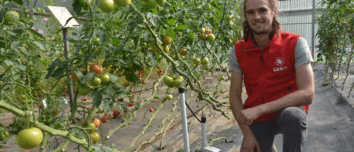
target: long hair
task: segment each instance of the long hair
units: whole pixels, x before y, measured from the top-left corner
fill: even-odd
[[[253,38],[253,31],[249,25],[246,19],[246,12],[245,14],[246,8],[246,4],[248,0],[243,0],[243,2],[241,2],[239,11],[241,20],[241,25],[243,28],[243,40],[246,41],[247,41],[249,36],[250,34]],[[279,35],[279,31],[281,31],[282,27],[281,23],[280,22],[277,18],[279,14],[278,5],[278,0],[268,0],[269,6],[273,12],[274,11],[275,11],[275,15],[273,19],[272,26],[272,30],[269,36],[269,38],[270,40],[273,36],[275,31],[278,37]]]

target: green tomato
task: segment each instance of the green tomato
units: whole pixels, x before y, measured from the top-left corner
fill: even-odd
[[[352,8],[348,7],[346,11],[347,11],[348,14],[353,14],[354,12],[354,8]]]
[[[182,76],[178,76],[177,79],[182,79],[180,80],[184,81],[184,78]]]
[[[79,94],[84,95],[86,95],[90,93],[90,89],[87,87],[81,87],[79,90]]]
[[[128,6],[131,2],[131,0],[119,0],[117,1],[116,1],[118,5],[118,6],[123,7],[124,7]]]
[[[346,26],[347,24],[347,22],[343,21],[339,23],[343,26]]]
[[[111,77],[107,74],[103,74],[105,75],[101,75],[100,78],[102,83],[105,84],[108,82],[109,82],[110,78]]]
[[[95,45],[99,45],[100,43],[100,42],[99,38],[95,38],[93,41],[94,46]]]
[[[96,125],[93,123],[89,123],[87,127],[91,129],[88,129],[88,131],[90,134],[96,131],[97,131]]]
[[[177,88],[182,84],[183,80],[181,79],[177,79],[179,78],[175,79],[173,84],[175,88],[176,87]]]
[[[225,19],[228,21],[232,20],[232,16],[230,15],[226,15]]]
[[[204,69],[207,71],[211,70],[209,69],[211,68],[207,66],[206,65]]]
[[[6,138],[4,134],[0,134],[0,141],[6,140],[4,139]]]
[[[9,137],[9,134],[7,130],[6,129],[4,135],[7,137]]]
[[[151,9],[155,9],[158,5],[158,2],[155,0],[148,0],[147,5],[147,7]]]
[[[174,82],[173,78],[169,77],[170,76],[165,76],[163,80],[163,81],[167,86],[171,88],[172,87],[173,87]]]
[[[92,4],[92,0],[85,0],[84,3],[83,7],[81,7],[85,10],[89,10],[89,6]]]
[[[204,5],[204,7],[206,10],[210,10],[211,9],[211,5],[207,3]]]
[[[198,62],[200,62],[200,59],[196,57],[193,59],[193,61],[196,65]]]
[[[166,96],[167,101],[168,100],[172,100],[173,98],[174,97],[170,94]]]
[[[220,93],[224,93],[224,90],[220,90]]]
[[[114,10],[114,1],[112,0],[101,0],[99,6],[100,9],[104,12],[108,13]]]
[[[212,34],[208,34],[207,39],[208,42],[211,43],[215,40],[215,36]]]
[[[6,13],[6,14],[4,18],[4,25],[10,25],[9,21],[10,22],[20,22],[13,17],[13,16],[17,16],[15,17],[19,18],[19,14],[15,11],[9,11],[7,12]]]
[[[165,0],[156,0],[159,5],[163,5],[165,2]]]
[[[101,83],[101,79],[97,77],[95,77],[91,82],[92,85],[95,86],[102,84]]]
[[[206,57],[204,57],[201,62],[202,65],[204,66],[208,64],[209,62],[208,58]]]
[[[99,134],[96,132],[95,132],[91,134],[91,138],[94,144],[98,142],[100,138]]]
[[[33,127],[35,128],[26,129],[22,130],[17,134],[16,139],[17,143],[21,148],[26,149],[31,149],[38,146],[43,140],[43,134],[41,130],[37,128]]]

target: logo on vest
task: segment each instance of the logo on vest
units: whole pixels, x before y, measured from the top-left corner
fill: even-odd
[[[279,57],[275,59],[275,62],[277,66],[282,66],[284,67],[279,67],[273,68],[273,71],[282,71],[288,68],[286,67],[288,66],[283,66],[285,62],[285,60],[281,57]]]

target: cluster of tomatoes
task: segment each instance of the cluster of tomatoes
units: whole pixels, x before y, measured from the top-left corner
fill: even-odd
[[[105,113],[103,114],[105,115],[100,118],[103,123],[106,123],[108,121],[104,118],[108,115]],[[109,118],[111,115],[112,114],[109,114]]]
[[[142,84],[145,84],[144,80],[142,80],[142,77],[141,79],[143,72],[144,74],[144,70],[142,70],[138,72],[139,79],[142,81]]]
[[[161,70],[157,71],[158,76],[159,75],[162,75],[163,72],[160,68],[160,66],[156,67]]]
[[[335,41],[339,38],[336,36],[332,35],[332,39],[331,40],[327,40],[327,42],[326,46],[329,46],[327,47],[332,48],[335,43]]]
[[[40,109],[42,109],[41,116],[38,119],[38,121],[45,124],[46,125],[50,125],[53,121],[54,123],[57,113],[58,115],[58,110],[57,110],[43,109],[43,107],[43,105],[40,105]]]
[[[100,126],[100,122],[96,117],[92,122],[85,125],[82,127],[89,128],[88,130],[89,134],[90,132],[91,138],[94,144],[98,142],[100,137],[98,133],[96,132],[99,126]]]
[[[1,125],[0,127],[0,141],[6,140],[4,139],[10,136],[9,135],[9,134],[7,130],[5,129],[7,128],[1,127],[2,126],[4,125]]]
[[[205,41],[206,40],[206,36],[210,34],[212,34],[212,33],[207,27],[203,27],[200,34],[199,35],[199,40]]]
[[[121,112],[116,109],[114,109],[113,115],[113,119],[115,119],[119,117],[121,113]]]
[[[101,75],[102,71],[103,73],[103,69],[102,65],[98,66],[97,64],[94,64],[90,66],[90,71],[94,71],[96,74]]]
[[[83,103],[86,103],[87,99],[88,98],[84,98],[80,99],[85,102]]]

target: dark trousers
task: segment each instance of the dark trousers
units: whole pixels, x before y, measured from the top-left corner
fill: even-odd
[[[274,140],[275,135],[279,134],[283,134],[283,152],[302,152],[302,149],[307,136],[307,114],[301,105],[300,107],[292,106],[281,110],[278,115],[274,118],[270,120],[263,122],[254,122],[250,125],[250,129],[251,129],[255,137],[260,145],[261,152],[272,152],[272,147]],[[255,147],[254,152],[257,152],[257,149]],[[243,142],[242,140],[241,151],[242,149]]]

